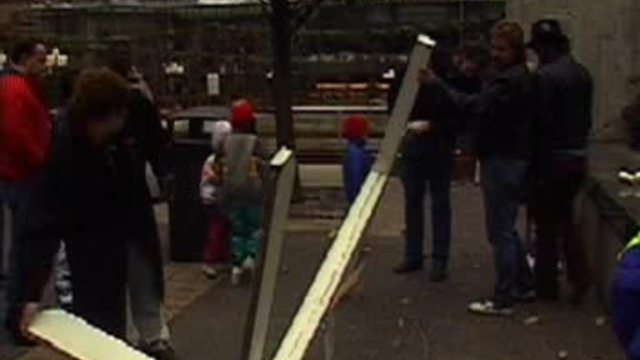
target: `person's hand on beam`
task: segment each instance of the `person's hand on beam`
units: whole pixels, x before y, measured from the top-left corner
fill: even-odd
[[[423,135],[426,134],[431,131],[432,126],[432,122],[428,120],[416,120],[418,121],[413,121],[408,124],[408,130],[413,132],[419,135]]]

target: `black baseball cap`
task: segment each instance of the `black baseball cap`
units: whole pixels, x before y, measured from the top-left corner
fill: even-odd
[[[531,31],[531,38],[527,46],[531,48],[535,48],[540,45],[564,45],[569,41],[568,36],[564,33],[558,20],[554,19],[544,19],[536,21],[532,26]]]

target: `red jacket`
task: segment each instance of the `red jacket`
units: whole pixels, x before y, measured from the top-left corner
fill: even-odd
[[[45,105],[39,93],[29,81],[20,75],[8,75],[0,78],[0,180],[23,181],[29,179],[42,169],[49,148],[51,137],[51,118]]]

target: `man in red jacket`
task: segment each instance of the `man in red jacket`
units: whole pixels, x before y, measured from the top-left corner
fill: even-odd
[[[23,285],[19,275],[20,263],[25,246],[22,238],[31,186],[37,176],[43,168],[49,148],[51,132],[51,121],[47,107],[42,98],[40,82],[46,70],[46,46],[36,41],[26,41],[17,43],[11,54],[11,66],[0,78],[0,201],[11,210],[12,215],[8,281],[7,286],[7,309],[5,324],[12,334],[17,334],[19,314],[22,307],[21,294]]]

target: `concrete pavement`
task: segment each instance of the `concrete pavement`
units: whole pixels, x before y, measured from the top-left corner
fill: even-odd
[[[318,333],[307,356],[308,360],[351,360],[355,359],[414,360],[418,359],[439,360],[539,360],[556,359],[559,352],[565,351],[570,359],[624,360],[611,334],[607,320],[598,304],[592,299],[583,308],[577,309],[565,304],[538,303],[521,307],[516,317],[509,319],[479,318],[466,313],[466,302],[491,293],[493,274],[490,250],[484,236],[482,207],[478,188],[458,185],[453,192],[454,216],[454,236],[451,280],[442,284],[431,284],[424,273],[401,277],[392,274],[391,269],[402,256],[403,207],[401,187],[395,179],[388,189],[364,242],[371,250],[361,284],[328,318],[325,329]],[[203,277],[196,264],[168,265],[167,278],[167,308],[175,344],[180,357],[185,360],[239,359],[250,293],[249,287],[232,287],[226,279],[211,281]],[[289,324],[329,245],[327,235],[338,223],[337,219],[313,220],[314,214],[338,214],[345,209],[341,189],[321,187],[308,191],[310,201],[295,208],[283,252],[283,259],[267,343],[267,354],[273,353]],[[29,360],[60,359],[57,355],[41,348],[29,352],[19,359]],[[13,348],[0,346],[0,359],[11,359],[23,353]],[[162,211],[159,215],[161,228],[165,218]],[[330,338],[326,337],[328,329],[333,329]]]
[[[479,191],[472,187],[455,187],[454,192],[454,239],[451,280],[442,284],[431,284],[425,272],[400,278],[392,274],[390,269],[401,258],[402,244],[400,237],[403,216],[400,185],[395,181],[389,188],[365,241],[372,251],[359,290],[338,307],[332,317],[334,329],[333,342],[325,342],[324,332],[319,332],[306,358],[312,360],[326,359],[327,350],[333,353],[333,360],[373,359],[396,360],[406,359],[453,360],[538,360],[555,359],[560,352],[566,352],[570,359],[595,359],[624,360],[611,334],[607,320],[598,304],[592,299],[580,310],[566,304],[537,303],[520,307],[517,316],[511,319],[481,318],[466,313],[467,302],[490,294],[493,281],[493,268],[490,251],[484,237],[483,220]],[[173,324],[176,345],[180,354],[187,360],[214,359],[238,359],[249,296],[248,288],[233,288],[225,282],[211,290],[178,316]],[[287,238],[283,256],[284,262],[278,285],[267,347],[269,354],[273,352],[288,325],[328,246],[327,238],[318,233],[294,233]]]

